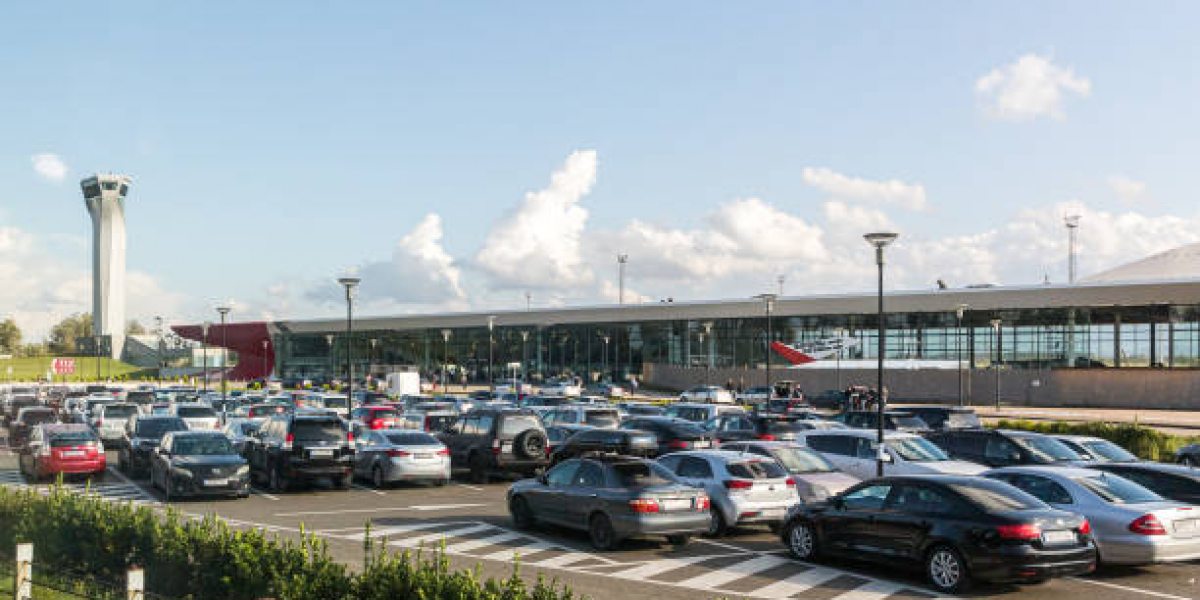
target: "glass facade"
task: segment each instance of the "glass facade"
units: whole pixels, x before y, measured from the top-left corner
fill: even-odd
[[[897,359],[963,360],[981,369],[999,363],[1008,368],[1192,368],[1200,366],[1200,305],[1162,305],[1127,307],[1035,308],[966,312],[960,327],[955,312],[921,312],[886,314],[886,358]],[[676,320],[497,327],[491,334],[495,379],[523,372],[535,381],[566,373],[592,380],[609,376],[623,381],[629,373],[640,374],[644,363],[761,369],[768,359],[775,365],[783,359],[767,355],[767,318],[763,316],[704,320]],[[440,329],[362,330],[364,323],[356,323],[352,342],[356,374],[363,374],[369,366],[377,374],[403,367],[416,368],[429,377],[445,373],[455,382],[488,380],[489,334],[482,317],[480,327],[450,329],[448,340]],[[840,335],[855,338],[859,344],[844,351],[842,359],[869,359],[877,357],[877,317],[873,315],[783,315],[771,318],[771,339],[787,343],[804,343]],[[275,337],[278,373],[285,378],[344,378],[348,344],[344,330],[319,333],[289,333]]]

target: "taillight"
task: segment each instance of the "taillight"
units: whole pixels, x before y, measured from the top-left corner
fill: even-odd
[[[1004,539],[1021,540],[1035,540],[1040,538],[1041,534],[1041,530],[1039,526],[1035,524],[1020,524],[1018,525],[1002,525],[997,527],[996,531],[1000,538]]]
[[[436,453],[440,456],[449,456],[451,452],[447,449],[444,448],[440,450]]]
[[[400,450],[387,450],[386,453],[389,457],[397,458],[395,457],[406,457],[411,455],[409,452]]]
[[[629,501],[629,506],[633,512],[642,514],[659,512],[659,505],[657,501],[652,499],[635,499]]]
[[[754,484],[753,481],[738,479],[731,480],[726,480],[723,482],[726,488],[732,490],[747,490],[752,488]]]
[[[667,445],[670,448],[685,449],[690,447],[690,443],[685,441],[679,440],[669,441]]]
[[[371,421],[371,425],[370,426],[372,430],[384,429],[384,425],[382,421],[377,419]]]
[[[769,434],[763,434],[759,436],[760,441],[761,440],[768,441],[774,441],[777,439],[775,435]]]
[[[696,498],[696,509],[701,511],[709,509],[711,505],[709,497],[706,495],[701,495]]]
[[[347,440],[349,443],[353,443],[355,439],[353,433],[351,432],[347,432]]]
[[[288,433],[285,437],[285,443],[291,444],[294,443],[294,434],[290,433]]]
[[[788,477],[785,482],[785,486],[793,487],[797,484],[796,483],[795,479],[791,477]]]
[[[1156,535],[1167,535],[1166,529],[1156,516],[1152,514],[1146,514],[1132,522],[1128,528],[1131,532],[1143,535],[1153,536]]]
[[[1082,535],[1087,535],[1091,534],[1092,530],[1090,523],[1086,518],[1078,529],[1078,533]]]

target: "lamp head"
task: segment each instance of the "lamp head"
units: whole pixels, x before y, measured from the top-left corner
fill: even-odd
[[[967,304],[959,304],[956,309],[956,314],[958,319],[960,320],[964,317],[965,311],[968,306]]]
[[[889,245],[898,237],[898,233],[888,232],[876,232],[874,233],[869,233],[864,235],[864,239],[869,243],[878,249],[883,249]]]
[[[998,319],[991,319],[990,322],[991,326],[995,329],[997,329],[1000,327],[1002,320],[997,318]]]
[[[344,286],[348,290],[354,287],[360,283],[361,279],[357,277],[348,276],[337,279],[338,283]]]
[[[496,317],[493,315],[489,315],[487,318],[487,324],[489,332],[494,330]]]
[[[441,330],[441,334],[444,340],[448,342],[451,336],[452,332],[452,330],[447,328],[448,329],[443,329]]]
[[[1081,216],[1076,214],[1077,215],[1068,215],[1064,217],[1064,223],[1069,229],[1073,229],[1078,227]]]
[[[227,306],[216,306],[216,311],[223,316],[231,312],[231,308]]]
[[[703,327],[706,334],[710,334],[714,324],[712,321],[708,321],[703,323]]]

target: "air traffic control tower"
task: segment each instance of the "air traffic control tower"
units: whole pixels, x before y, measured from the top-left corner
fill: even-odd
[[[112,358],[120,358],[124,346],[126,322],[126,254],[125,201],[131,179],[126,175],[100,174],[81,180],[81,186],[86,206],[93,221],[93,322],[96,335],[104,337],[101,343],[102,352]]]

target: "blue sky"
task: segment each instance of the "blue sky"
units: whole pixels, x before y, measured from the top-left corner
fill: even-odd
[[[358,3],[12,4],[1,10],[0,172],[9,187],[0,209],[1,288],[1,308],[37,331],[63,313],[89,310],[90,227],[76,183],[91,171],[123,171],[135,177],[128,208],[131,317],[198,318],[217,300],[233,298],[244,318],[313,316],[335,312],[328,282],[347,269],[379,274],[390,283],[363,289],[368,308],[389,312],[519,306],[530,288],[538,305],[611,301],[612,254],[630,252],[630,287],[639,299],[751,296],[786,272],[789,294],[870,287],[865,250],[851,240],[872,224],[900,230],[895,286],[920,288],[939,276],[964,285],[976,277],[1011,284],[1065,278],[1062,213],[1082,212],[1085,273],[1198,238],[1192,179],[1200,149],[1200,77],[1196,3],[881,3]],[[994,108],[1005,87],[979,91],[980,80],[992,72],[1025,93],[1008,112]],[[867,185],[821,184],[804,169],[825,169]],[[1006,70],[1028,56],[1025,66],[1051,68],[1051,81],[1024,81],[1030,70]],[[37,172],[32,157],[52,153],[66,171]],[[550,182],[553,172],[580,183],[562,193]],[[902,183],[899,201],[871,184]],[[571,166],[576,151],[595,152]]]

